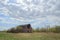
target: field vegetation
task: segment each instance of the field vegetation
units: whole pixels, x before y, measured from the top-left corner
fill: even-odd
[[[60,40],[60,26],[54,26],[56,27],[53,27],[49,28],[51,27],[45,28],[36,28],[34,31],[34,28],[32,33],[21,33],[19,30],[20,30],[22,29],[17,27],[16,30],[17,28],[16,32],[15,29],[16,28],[11,28],[11,30],[7,30],[12,32],[10,33],[6,31],[1,31],[0,34],[0,40]],[[20,33],[14,33],[17,32],[17,29],[19,32]]]

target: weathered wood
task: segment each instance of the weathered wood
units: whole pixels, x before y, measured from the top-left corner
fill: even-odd
[[[12,29],[11,31],[11,29],[6,32],[10,32],[14,33],[15,32],[16,33],[21,32],[28,33],[26,32],[31,33],[32,32],[32,28],[30,24],[24,24],[26,25],[21,25],[17,26],[14,30]]]

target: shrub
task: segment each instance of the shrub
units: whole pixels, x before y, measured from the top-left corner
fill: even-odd
[[[7,32],[14,33],[22,32],[22,27],[15,27],[17,28],[12,28],[7,31]]]
[[[7,32],[11,32],[14,33],[16,29],[14,28],[12,28],[7,31]]]

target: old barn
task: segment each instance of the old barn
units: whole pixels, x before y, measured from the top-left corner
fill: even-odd
[[[12,28],[6,32],[10,32],[15,33],[21,32],[28,33],[26,32],[31,33],[32,32],[32,28],[30,24],[26,24],[24,25],[20,25],[15,28]]]

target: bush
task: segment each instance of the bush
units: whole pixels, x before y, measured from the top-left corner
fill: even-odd
[[[47,32],[47,29],[43,28],[42,29],[41,27],[40,32]]]
[[[60,26],[56,26],[55,28],[55,32],[58,33],[60,33]]]
[[[22,27],[16,27],[16,31],[18,32],[22,32]]]
[[[14,28],[12,28],[7,31],[7,32],[11,32],[14,33],[16,29]]]
[[[17,33],[22,32],[22,27],[15,27],[17,28],[12,28],[7,31],[8,32],[13,33]]]

